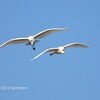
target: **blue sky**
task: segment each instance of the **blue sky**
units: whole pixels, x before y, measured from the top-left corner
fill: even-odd
[[[58,100],[100,100],[100,61],[100,48],[99,44],[100,38],[100,27],[99,29],[100,23],[100,0],[48,0],[50,1],[44,0],[0,0],[0,44],[10,39],[18,37],[26,37],[37,33],[43,30],[48,28],[61,27],[68,27],[72,30],[56,33],[48,36],[40,40],[40,42],[36,44],[36,51],[32,50],[31,46],[24,46],[24,44],[14,45],[10,45],[6,47],[0,49],[0,100]],[[58,55],[50,56],[46,54],[37,59],[32,62],[30,60],[39,53],[48,48],[55,47],[67,44],[73,42],[79,42],[89,46],[91,48],[87,49],[77,48],[73,48],[65,50],[66,53],[63,55]],[[24,90],[10,90],[12,89],[5,90],[1,90],[2,86],[17,87],[21,86],[22,87],[27,87],[30,89]]]

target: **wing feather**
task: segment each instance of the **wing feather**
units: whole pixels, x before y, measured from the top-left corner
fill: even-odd
[[[54,32],[62,31],[67,30],[69,30],[69,28],[50,28],[52,29],[47,29],[41,32],[40,32],[34,36],[36,39],[42,38]]]
[[[65,48],[69,48],[73,47],[82,48],[87,48],[89,47],[85,45],[80,43],[70,43],[72,44],[68,44],[63,47]]]
[[[47,52],[54,52],[59,49],[55,48],[50,48],[48,49],[47,49],[36,56],[32,59],[31,60],[31,61],[37,58]]]
[[[0,45],[0,49],[1,48],[8,45],[12,44],[16,44],[28,42],[28,38],[16,38],[14,39],[8,40],[8,41]]]

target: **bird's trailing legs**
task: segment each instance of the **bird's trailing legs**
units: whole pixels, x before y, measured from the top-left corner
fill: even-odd
[[[25,44],[27,45],[31,45],[33,50],[35,50],[35,47],[34,42],[32,45],[29,41],[28,43]]]
[[[33,50],[36,50],[35,47],[34,43],[32,46]]]
[[[39,42],[39,40],[35,40],[35,41],[32,45],[33,50],[37,50],[35,48],[35,43]]]
[[[51,56],[55,54],[56,53],[54,52],[49,55]]]

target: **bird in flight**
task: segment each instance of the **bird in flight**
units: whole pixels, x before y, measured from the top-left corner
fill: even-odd
[[[47,49],[39,54],[31,60],[31,61],[37,58],[45,53],[50,52],[51,52],[50,55],[50,56],[56,54],[64,54],[64,52],[65,54],[64,49],[73,47],[80,48],[87,48],[89,47],[85,45],[80,43],[72,43],[70,44],[69,44],[55,48],[51,48]]]
[[[22,38],[16,38],[9,40],[6,42],[0,45],[0,49],[1,48],[8,45],[13,44],[27,43],[25,44],[27,45],[31,45],[34,51],[35,49],[35,45],[33,45],[39,41],[38,39],[42,38],[52,33],[60,31],[69,30],[69,28],[50,28],[52,29],[47,29],[36,34],[36,35]]]

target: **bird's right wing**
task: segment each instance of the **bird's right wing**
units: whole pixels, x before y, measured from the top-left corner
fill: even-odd
[[[55,48],[49,48],[51,49],[47,49],[36,56],[32,59],[31,60],[31,61],[37,58],[47,52],[54,52],[59,49]]]
[[[50,28],[52,29],[47,29],[43,31],[40,32],[34,36],[36,40],[37,39],[42,38],[52,33],[60,31],[69,30],[69,28]]]
[[[28,42],[28,38],[16,38],[14,39],[8,40],[8,41],[0,45],[0,49],[1,48],[8,45],[12,44],[16,44]]]

